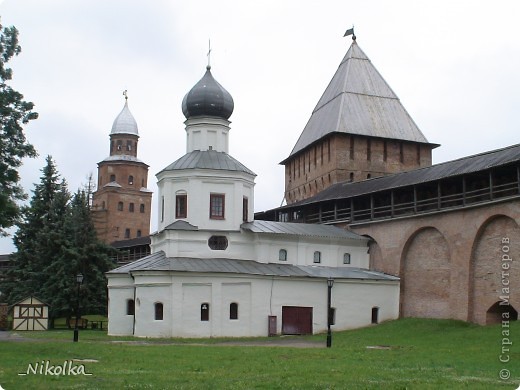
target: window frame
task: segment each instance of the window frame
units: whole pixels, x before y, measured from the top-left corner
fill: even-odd
[[[351,254],[347,252],[348,253],[344,253],[343,258],[343,264],[348,265],[352,264],[351,263]]]
[[[210,219],[219,220],[224,220],[225,218],[225,194],[217,193],[210,193],[210,197],[209,214]],[[217,200],[221,200],[221,205],[214,205],[214,201],[216,201]],[[221,207],[221,213],[217,214],[213,212],[218,210],[215,209],[220,209]]]
[[[155,302],[154,305],[154,320],[157,321],[163,321],[164,319],[164,306],[162,302]]]
[[[176,194],[175,205],[175,218],[178,219],[183,219],[187,218],[187,194],[178,194],[177,196]]]
[[[229,319],[232,320],[238,320],[239,318],[238,312],[239,306],[237,302],[231,302],[229,306]]]
[[[127,299],[126,315],[135,315],[135,303],[134,299]]]
[[[288,254],[286,249],[283,248],[279,250],[279,256],[278,260],[281,261],[287,261],[287,256]]]
[[[209,237],[208,242],[208,247],[212,250],[226,250],[229,244],[229,241],[226,236],[213,235]]]
[[[203,302],[200,306],[200,321],[207,322],[209,322],[210,306],[211,305],[207,302]]]
[[[133,202],[132,202],[130,203],[129,204],[129,212],[133,213],[135,209],[135,206]]]
[[[117,206],[117,210],[119,211],[123,211],[124,209],[124,202],[120,201],[119,201]]]
[[[313,263],[318,264],[322,263],[321,262],[321,251],[314,251],[313,258]]]
[[[244,222],[248,222],[248,197],[243,196],[243,203],[242,205],[243,209],[242,221]]]

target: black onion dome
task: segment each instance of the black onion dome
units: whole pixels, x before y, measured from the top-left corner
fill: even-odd
[[[182,103],[182,112],[187,119],[191,117],[202,116],[210,116],[223,118],[227,120],[232,114],[234,107],[234,103],[232,98],[228,91],[223,88],[213,77],[210,71],[211,67],[207,65],[206,72],[202,78],[185,96]]]

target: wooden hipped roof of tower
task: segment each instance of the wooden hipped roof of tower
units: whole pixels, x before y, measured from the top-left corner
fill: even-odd
[[[310,118],[288,158],[282,161],[282,165],[291,157],[322,138],[333,133],[342,133],[423,143],[430,143],[405,109],[396,95],[354,40],[312,113]]]

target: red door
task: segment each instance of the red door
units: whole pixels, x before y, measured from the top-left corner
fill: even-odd
[[[282,306],[282,334],[299,335],[312,334],[312,313],[313,307]]]

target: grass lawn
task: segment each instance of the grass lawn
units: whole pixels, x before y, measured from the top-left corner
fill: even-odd
[[[332,348],[299,348],[272,346],[229,346],[221,339],[199,340],[150,340],[110,337],[100,330],[81,330],[79,343],[72,343],[72,330],[24,333],[18,332],[20,336],[32,338],[28,341],[0,342],[0,385],[5,389],[178,389],[470,389],[517,388],[520,381],[520,351],[516,346],[520,341],[520,324],[512,321],[509,338],[514,342],[508,354],[510,361],[501,364],[502,330],[500,326],[481,327],[457,321],[404,319],[364,329],[334,333]],[[74,367],[83,364],[87,376],[30,374],[25,376],[17,375],[27,371],[29,364],[49,360],[51,365],[60,366],[73,359],[84,359],[73,363]],[[504,369],[510,370],[510,380],[501,380],[498,373]],[[325,334],[301,338],[310,341],[325,340]],[[151,341],[138,343],[125,342],[125,340]],[[253,339],[258,343],[268,339]]]

